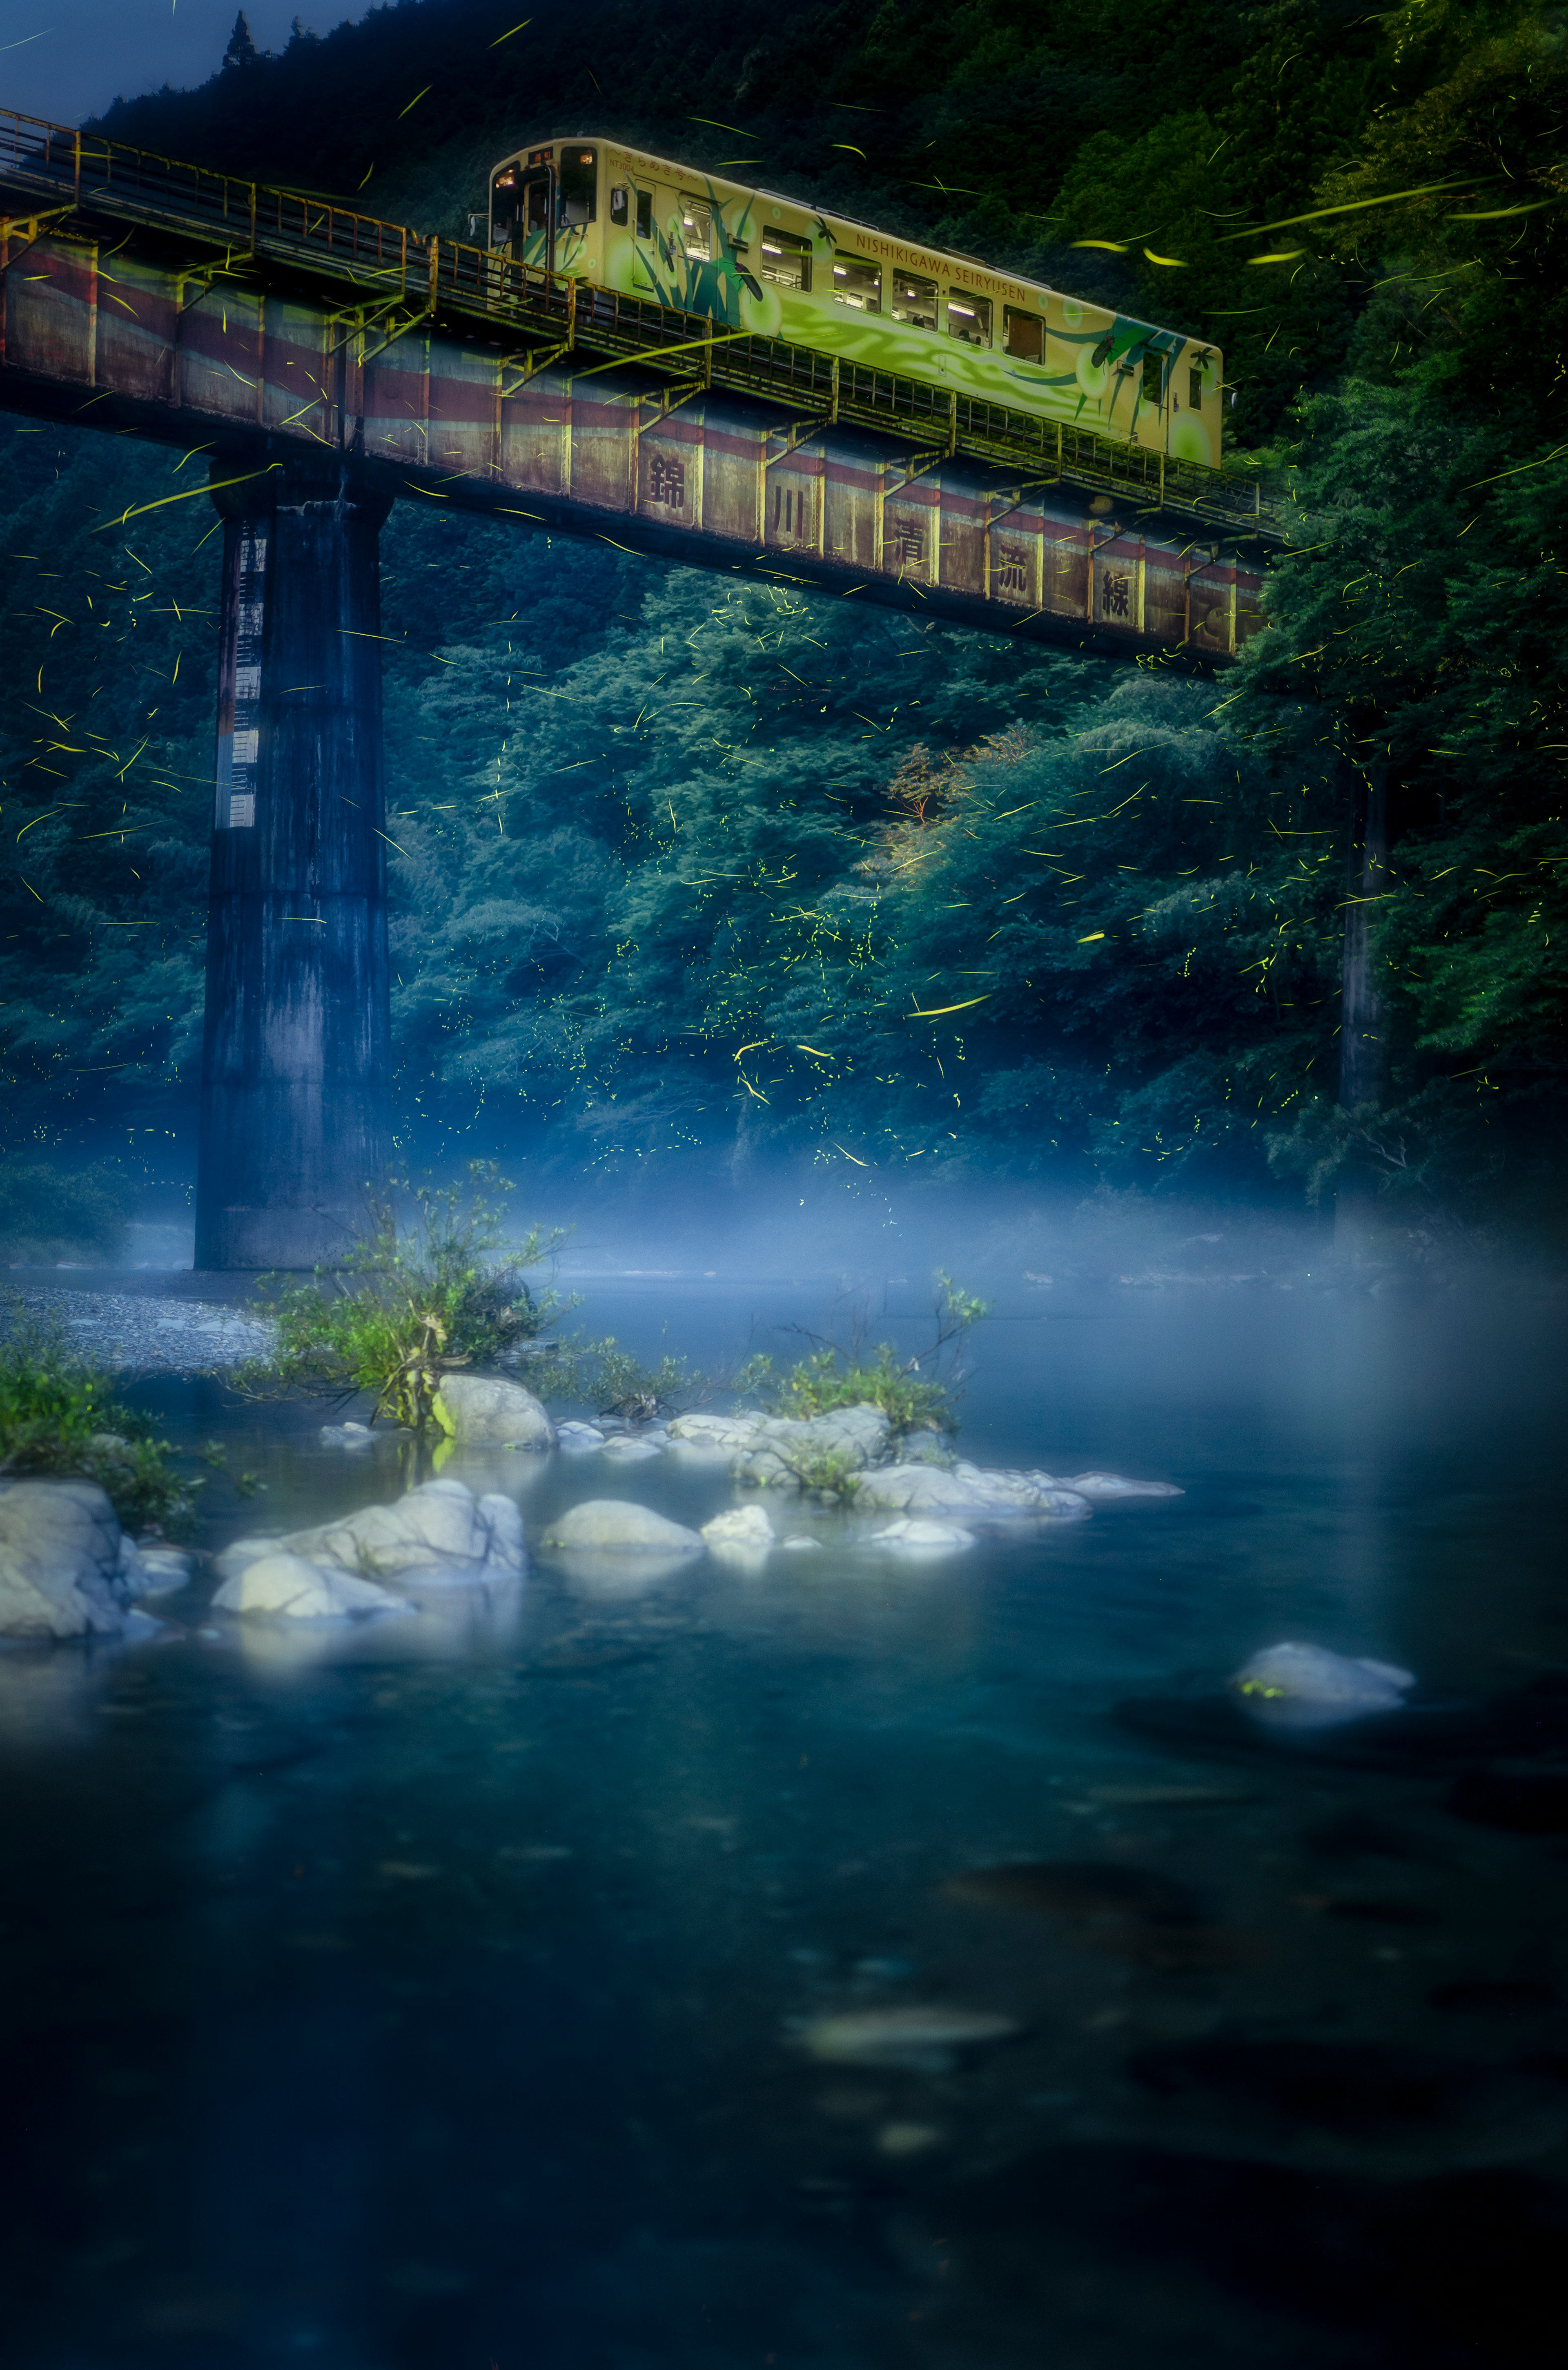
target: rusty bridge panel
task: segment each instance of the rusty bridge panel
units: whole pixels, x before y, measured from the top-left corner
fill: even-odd
[[[1090,503],[1070,485],[1010,486],[978,462],[909,453],[897,434],[809,419],[781,424],[777,405],[656,374],[636,361],[583,366],[568,349],[511,351],[500,339],[456,334],[418,310],[418,293],[345,308],[221,270],[211,257],[177,260],[122,247],[107,259],[94,241],[12,219],[0,241],[0,404],[189,446],[216,443],[241,466],[321,446],[359,451],[392,494],[415,494],[711,565],[747,561],[790,579],[1046,639],[1209,661],[1232,654],[1262,623],[1262,569],[1210,544],[1135,528],[1132,500]]]

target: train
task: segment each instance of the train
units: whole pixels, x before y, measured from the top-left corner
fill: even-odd
[[[708,318],[723,330],[773,339],[1214,469],[1222,466],[1224,360],[1218,347],[1089,303],[959,254],[890,236],[855,220],[590,134],[531,144],[499,160],[490,173],[486,215],[472,217],[471,234],[508,259]]]

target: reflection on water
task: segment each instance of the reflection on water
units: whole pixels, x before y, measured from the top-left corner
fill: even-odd
[[[301,1633],[206,1617],[207,1583],[158,1606],[171,1624],[155,1643],[0,1654],[1,1825],[12,2178],[3,2250],[13,2359],[32,2370],[321,2360],[349,2365],[990,2370],[1021,2365],[1508,2365],[1537,2358],[1565,2160],[1560,1887],[1568,1729],[1555,1475],[1563,1400],[1550,1311],[1121,1294],[1052,1315],[1004,1310],[981,1340],[964,1444],[980,1461],[1169,1478],[1187,1495],[906,1566],[864,1552],[853,1514],[791,1509],[819,1552],[626,1571],[542,1559],[503,1591],[429,1593],[418,1618]],[[208,1386],[162,1382],[151,1394],[194,1437],[221,1432],[265,1487],[247,1505],[212,1491],[208,1545],[394,1498],[426,1475],[395,1441],[356,1456],[320,1448],[310,1411],[227,1408]],[[722,1464],[539,1456],[455,1453],[442,1474],[519,1500],[531,1542],[580,1498],[630,1495],[693,1527],[731,1501]],[[1412,1709],[1334,1731],[1271,1734],[1221,1691],[1227,1673],[1284,1638],[1413,1670]],[[661,1323],[701,1358],[743,1345],[749,1318],[817,1315],[782,1293],[671,1303],[649,1286],[587,1314],[650,1349]]]

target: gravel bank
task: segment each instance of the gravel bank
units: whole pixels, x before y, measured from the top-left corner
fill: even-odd
[[[238,1310],[203,1300],[78,1290],[36,1285],[13,1286],[0,1294],[0,1336],[9,1330],[13,1308],[62,1323],[71,1340],[106,1366],[189,1373],[231,1367],[270,1353],[272,1329]]]

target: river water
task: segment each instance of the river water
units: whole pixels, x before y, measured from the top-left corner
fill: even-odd
[[[35,2370],[236,2370],[312,2359],[347,2370],[1183,2370],[1518,2366],[1558,2317],[1568,2103],[1562,1994],[1568,1597],[1562,1569],[1562,1305],[1520,1287],[1456,1299],[1237,1289],[1020,1294],[978,1334],[962,1445],[979,1461],[1168,1478],[1186,1493],[912,1568],[873,1556],[824,1508],[799,1516],[823,1547],[743,1575],[705,1561],[632,1593],[537,1563],[512,1597],[307,1639],[206,1617],[211,1577],[158,1607],[171,1629],[134,1647],[0,1654],[0,1854],[8,2205],[0,2231],[8,2362]],[[247,1504],[213,1481],[205,1544],[396,1496],[410,1477],[395,1442],[355,1460],[319,1445],[320,1410],[236,1406],[215,1383],[158,1376],[139,1386],[183,1437],[217,1437],[262,1487]],[[815,1285],[600,1277],[583,1318],[639,1348],[730,1355],[824,1314]],[[1331,1731],[1285,1734],[1251,1724],[1219,1691],[1251,1651],[1287,1637],[1402,1663],[1420,1678],[1410,1711]],[[445,1472],[519,1497],[531,1539],[578,1497],[629,1494],[696,1524],[731,1501],[723,1468],[487,1453]],[[822,2019],[928,2010],[906,2038],[822,2054]],[[997,2019],[991,2040],[944,2041],[934,2014]],[[919,1296],[890,1284],[887,1324],[912,1340]]]

